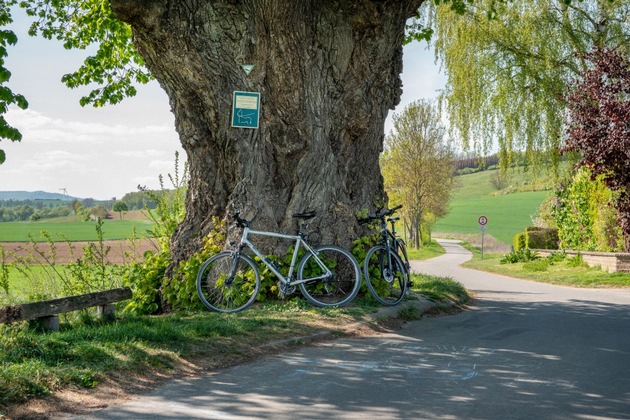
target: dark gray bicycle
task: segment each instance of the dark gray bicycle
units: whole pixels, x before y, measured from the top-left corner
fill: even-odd
[[[403,206],[399,205],[391,209],[386,209],[373,216],[369,216],[358,220],[362,224],[377,220],[380,227],[381,238],[379,243],[367,251],[363,266],[363,272],[369,291],[376,300],[383,305],[394,306],[401,302],[410,289],[411,285],[410,266],[404,241],[396,237],[395,223],[400,218],[391,216]],[[391,223],[392,229],[388,229],[388,222]]]

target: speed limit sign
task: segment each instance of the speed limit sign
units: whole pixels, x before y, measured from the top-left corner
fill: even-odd
[[[488,220],[486,216],[480,216],[478,219],[478,221],[479,225],[484,226],[487,224]]]

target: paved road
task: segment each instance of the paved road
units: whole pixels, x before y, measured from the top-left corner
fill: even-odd
[[[455,243],[445,242],[448,254],[426,262],[414,263],[414,270],[452,277],[464,284],[476,294],[476,305],[469,310],[454,316],[428,318],[412,323],[397,333],[362,339],[344,339],[298,350],[195,379],[178,381],[125,405],[106,409],[84,418],[103,419],[131,418],[150,419],[214,418],[219,419],[267,418],[280,419],[310,418],[363,419],[630,419],[630,290],[592,290],[565,288],[512,279],[460,268],[458,264],[471,256]]]

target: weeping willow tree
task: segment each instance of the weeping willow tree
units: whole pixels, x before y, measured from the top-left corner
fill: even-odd
[[[587,65],[578,53],[585,52],[597,46],[606,46],[628,52],[630,48],[630,3],[626,0],[589,0],[568,2],[564,0],[515,0],[511,2],[497,2],[493,0],[482,0],[473,3],[463,14],[455,13],[451,9],[441,6],[424,9],[420,19],[435,29],[434,37],[436,56],[447,75],[447,83],[442,98],[452,128],[466,147],[471,147],[480,154],[486,152],[498,142],[503,167],[512,162],[514,150],[525,151],[530,162],[534,162],[543,155],[557,159],[562,143],[564,100],[567,85],[587,69]]]

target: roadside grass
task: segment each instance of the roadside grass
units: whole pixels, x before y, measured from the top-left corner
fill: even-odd
[[[468,247],[473,253],[473,258],[461,266],[465,267],[503,275],[516,278],[566,286],[597,288],[630,287],[630,273],[610,273],[602,271],[599,267],[590,267],[575,263],[575,260],[568,258],[559,262],[549,263],[543,259],[530,262],[522,262],[511,264],[499,264],[504,254],[485,254],[482,260],[479,248]]]
[[[412,260],[425,260],[431,258],[436,257],[445,253],[444,249],[435,241],[430,242],[432,243],[422,245],[421,247],[417,249],[407,246],[408,259]]]
[[[279,304],[264,305],[235,315],[224,315],[213,313],[175,313],[164,316],[140,317],[124,317],[112,324],[87,323],[71,324],[62,323],[61,331],[53,334],[40,333],[24,325],[0,326],[0,407],[48,395],[58,389],[72,385],[84,388],[93,388],[108,376],[124,378],[133,375],[142,375],[154,370],[175,371],[182,360],[205,359],[204,363],[219,368],[256,355],[264,343],[307,335],[323,327],[332,330],[340,323],[354,319],[367,309],[321,310],[303,309],[292,300]]]
[[[96,222],[88,221],[68,220],[64,218],[59,220],[53,219],[44,221],[28,222],[0,222],[0,242],[31,242],[31,237],[36,241],[46,242],[47,240],[40,232],[50,232],[53,241],[97,241]],[[135,230],[136,237],[150,237],[149,232],[153,224],[148,220],[103,220],[103,240],[118,240],[130,238]]]

